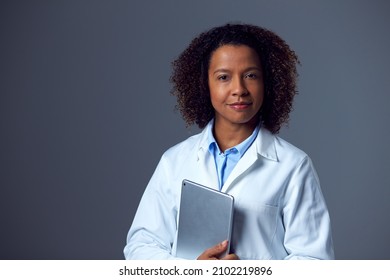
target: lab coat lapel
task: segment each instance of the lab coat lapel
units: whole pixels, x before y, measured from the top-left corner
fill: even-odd
[[[207,151],[199,151],[198,154],[198,167],[200,183],[201,184],[214,189],[219,190],[218,184],[219,185],[218,177],[214,161],[211,154]]]
[[[199,178],[197,182],[198,183],[214,189],[219,190],[219,181],[217,172],[214,160],[212,156],[208,150],[207,133],[207,129],[204,129],[203,134],[198,145],[197,160],[197,169],[196,169],[199,174],[196,174],[196,178]]]
[[[229,188],[233,187],[232,183],[254,164],[261,157],[266,158],[273,161],[277,161],[277,154],[275,144],[275,136],[270,133],[267,129],[261,128],[253,144],[249,147],[247,151],[234,168],[222,188],[222,191],[227,192]]]
[[[255,163],[258,158],[257,150],[256,149],[256,145],[251,145],[244,155],[238,162],[227,179],[225,183],[222,188],[223,193],[224,192],[228,192],[227,191],[233,182],[249,168]]]

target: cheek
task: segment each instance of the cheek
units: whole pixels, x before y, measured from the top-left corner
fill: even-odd
[[[258,86],[257,86],[254,92],[256,93],[255,96],[256,99],[258,103],[262,104],[264,100],[265,94],[264,90],[264,86],[260,85]]]
[[[214,85],[210,84],[209,88],[211,104],[212,103],[214,107],[214,105],[221,102],[223,98],[223,96],[222,92],[219,88]]]
[[[264,103],[264,99],[265,97],[263,92],[262,91],[258,92],[254,97],[254,100],[256,104],[255,107],[257,111],[259,111],[263,105]]]
[[[217,106],[218,108],[218,103],[219,103],[218,99],[214,93],[210,92],[210,98],[211,104],[214,109],[216,109]]]

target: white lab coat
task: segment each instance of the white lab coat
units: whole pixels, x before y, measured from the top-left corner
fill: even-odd
[[[234,196],[235,204],[233,239],[231,245],[233,251],[241,259],[298,259],[302,258],[333,259],[334,257],[329,214],[320,187],[318,178],[311,161],[305,153],[262,127],[256,139],[235,167],[221,190]],[[208,131],[206,127],[202,133],[191,137],[166,151],[162,157],[144,193],[128,234],[127,243],[124,252],[126,259],[174,259],[181,185],[184,178],[214,188],[218,189],[218,178],[214,160],[208,149]]]

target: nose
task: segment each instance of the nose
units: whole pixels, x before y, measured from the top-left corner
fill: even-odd
[[[241,77],[238,77],[234,78],[232,83],[232,87],[231,91],[233,96],[244,96],[248,94],[248,91],[246,87],[245,82]]]

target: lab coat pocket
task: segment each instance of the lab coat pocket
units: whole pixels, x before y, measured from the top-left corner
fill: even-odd
[[[233,240],[232,244],[236,254],[242,259],[272,259],[272,242],[275,234],[277,221],[278,210],[278,206],[269,205],[246,200],[245,203],[238,201],[235,205],[234,221]]]

